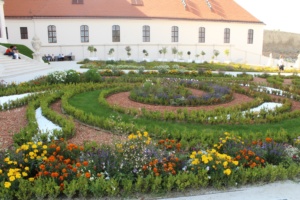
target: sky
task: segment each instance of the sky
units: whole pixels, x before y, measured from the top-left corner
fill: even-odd
[[[258,19],[266,24],[265,29],[270,30],[278,30],[287,32],[300,33],[300,16],[299,18],[300,0],[235,0],[236,4],[237,3],[249,12]]]

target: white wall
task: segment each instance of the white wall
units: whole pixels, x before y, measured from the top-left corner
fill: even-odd
[[[3,7],[4,1],[2,0],[0,0],[0,43],[6,43],[7,41],[6,32],[5,27],[6,27],[5,23],[4,12]]]
[[[199,54],[202,50],[206,52],[205,59],[210,60],[213,54],[214,49],[219,50],[220,54],[217,59],[221,61],[227,59],[224,53],[224,49],[231,49],[230,60],[244,62],[257,62],[262,53],[263,37],[263,24],[226,22],[214,22],[190,20],[147,19],[120,19],[20,19],[7,19],[6,24],[8,29],[9,39],[9,43],[19,43],[24,44],[31,48],[31,40],[35,34],[41,39],[42,43],[41,53],[46,54],[57,54],[62,53],[66,55],[72,52],[77,61],[91,56],[87,49],[88,45],[92,45],[98,50],[96,56],[102,59],[107,59],[109,49],[114,47],[115,51],[114,55],[115,59],[127,59],[125,47],[129,45],[132,49],[131,58],[137,60],[143,60],[143,55],[142,50],[146,49],[149,53],[148,59],[155,60],[161,57],[157,51],[163,47],[167,47],[168,51],[165,57],[169,60],[173,60],[174,56],[171,52],[171,48],[176,46],[179,51],[183,51],[183,58],[188,59],[187,51],[191,51],[191,59],[195,59],[195,54]],[[48,43],[48,34],[47,29],[48,25],[55,25],[57,32],[57,43]],[[81,43],[80,38],[80,25],[89,25],[89,43]],[[112,25],[119,25],[121,32],[121,42],[112,42]],[[150,42],[142,42],[142,25],[150,25]],[[178,26],[179,30],[179,42],[175,43],[171,42],[171,26]],[[205,43],[198,43],[198,33],[199,27],[205,27],[206,31],[206,39]],[[28,40],[20,39],[20,27],[28,27]],[[254,44],[247,44],[248,29],[254,29]],[[224,28],[230,28],[230,44],[224,44]]]

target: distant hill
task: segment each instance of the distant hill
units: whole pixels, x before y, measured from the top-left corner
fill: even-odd
[[[281,53],[283,55],[285,59],[291,60],[295,60],[300,52],[300,34],[292,33],[288,32],[284,32],[277,30],[265,30],[264,33],[263,51],[263,55],[268,56],[271,52],[273,57],[274,58],[278,58]]]

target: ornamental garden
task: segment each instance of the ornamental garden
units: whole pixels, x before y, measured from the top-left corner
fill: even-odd
[[[200,190],[213,187],[219,189],[257,183],[299,178],[300,172],[300,122],[300,92],[299,88],[300,78],[294,71],[290,76],[272,75],[266,72],[254,77],[245,73],[234,76],[224,73],[221,69],[247,71],[247,66],[223,66],[216,64],[203,64],[167,63],[163,65],[151,63],[85,62],[82,67],[89,68],[86,73],[79,73],[74,70],[55,72],[28,82],[17,84],[0,84],[0,96],[29,93],[26,97],[5,103],[0,106],[2,112],[19,107],[26,106],[27,125],[13,135],[13,144],[8,148],[2,148],[0,152],[0,199],[35,199],[125,197],[147,194],[156,195],[175,191]],[[111,135],[124,136],[108,145],[101,145],[95,142],[86,142],[82,145],[72,143],[68,141],[74,136],[77,122],[102,130],[109,131]],[[35,114],[37,108],[41,108],[44,116],[51,121],[62,129],[42,133],[39,129]],[[51,104],[61,102],[61,114],[51,109]],[[264,107],[258,110],[253,109],[269,102],[278,105],[272,109]],[[219,73],[211,73],[217,69]]]

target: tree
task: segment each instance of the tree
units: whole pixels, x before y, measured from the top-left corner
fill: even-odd
[[[191,52],[189,51],[188,50],[187,55],[189,56],[189,60],[190,58]]]
[[[201,51],[202,59],[203,61],[204,59],[204,57],[206,53],[203,51]]]
[[[167,49],[168,48],[164,47],[161,49],[163,56],[164,54],[164,58],[166,53],[167,53]]]
[[[114,52],[114,48],[111,48],[108,53],[108,55],[110,55],[111,56]]]
[[[219,55],[219,51],[217,50],[213,50],[213,53],[216,59],[217,59],[218,55]]]
[[[230,53],[230,50],[229,49],[225,49],[224,52],[225,56],[226,54],[227,60]]]
[[[92,54],[95,50],[94,46],[90,45],[90,47],[89,45],[87,49],[90,53],[91,56]],[[97,52],[97,49],[96,50]]]
[[[131,50],[130,46],[126,46],[125,49],[127,52],[128,57],[132,56],[131,55]]]
[[[175,47],[172,48],[172,54],[174,55],[174,59],[176,55],[178,51],[179,50]]]

